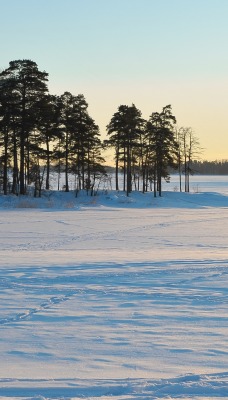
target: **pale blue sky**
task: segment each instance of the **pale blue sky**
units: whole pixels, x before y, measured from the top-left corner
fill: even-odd
[[[142,112],[143,118],[148,118],[152,112],[161,110],[164,105],[171,104],[179,126],[192,126],[205,150],[202,158],[215,159],[228,158],[228,53],[227,49],[228,37],[228,0],[12,0],[8,1],[0,0],[0,10],[1,14],[0,35],[1,50],[0,69],[6,68],[10,61],[18,59],[30,59],[36,62],[40,70],[44,70],[49,73],[49,89],[52,94],[60,94],[67,90],[74,94],[83,93],[89,104],[89,112],[99,126],[103,138],[105,135],[105,127],[120,104],[135,104]]]

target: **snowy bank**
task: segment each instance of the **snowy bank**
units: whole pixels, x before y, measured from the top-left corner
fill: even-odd
[[[41,198],[35,198],[31,196],[0,195],[0,209],[32,209],[34,208],[71,210],[73,209],[77,210],[83,207],[100,207],[123,208],[155,208],[159,207],[178,208],[190,208],[213,207],[228,207],[228,195],[215,192],[205,192],[195,193],[175,192],[167,191],[162,193],[162,197],[156,196],[155,198],[152,192],[145,193],[133,191],[128,197],[125,192],[118,191],[100,191],[95,196],[87,195],[86,191],[81,191],[77,196],[73,190],[67,193],[62,191],[43,191]]]

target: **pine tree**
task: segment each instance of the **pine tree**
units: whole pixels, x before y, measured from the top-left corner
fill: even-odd
[[[119,106],[118,110],[113,116],[110,122],[107,127],[107,132],[109,136],[109,140],[106,141],[107,144],[115,148],[116,172],[116,185],[117,191],[119,187],[118,180],[118,175],[119,163],[122,162],[123,168],[124,181],[123,186],[124,191],[126,190],[128,196],[132,189],[132,170],[137,147],[143,122],[141,116],[141,112],[132,103],[132,106],[128,106],[124,105]]]
[[[162,178],[169,179],[169,173],[168,171],[169,167],[175,167],[178,153],[178,145],[175,139],[174,126],[176,122],[176,118],[172,114],[171,106],[169,105],[162,109],[161,113],[156,112],[152,113],[147,124],[147,134],[150,141],[150,149],[153,156],[154,167],[153,165],[154,173],[154,192],[156,196],[156,190],[158,190],[160,197],[162,192]]]
[[[36,128],[36,116],[38,111],[41,98],[47,93],[47,85],[46,85],[48,73],[39,71],[37,64],[30,60],[18,60],[9,62],[9,67],[0,73],[1,90],[6,93],[11,93],[9,98],[13,99],[13,104],[16,105],[17,110],[16,115],[12,109],[11,120],[16,117],[16,121],[14,125],[15,130],[14,133],[19,142],[20,168],[19,172],[20,194],[25,194],[26,190],[25,174],[26,170],[26,161],[28,170],[29,164],[30,151],[29,148],[29,139],[31,134]]]

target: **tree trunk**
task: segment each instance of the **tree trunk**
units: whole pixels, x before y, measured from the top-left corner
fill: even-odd
[[[8,156],[8,130],[6,127],[4,134],[4,164],[3,181],[3,189],[4,195],[7,195],[8,191]]]
[[[65,191],[68,192],[69,192],[69,188],[68,175],[68,133],[66,133],[66,144],[65,161]]]
[[[18,195],[18,163],[17,150],[17,146],[16,133],[14,128],[13,135],[13,178],[12,193]]]
[[[118,173],[119,165],[119,148],[117,148],[116,153],[116,157],[115,172],[115,177],[116,187],[116,191],[119,191],[119,182],[118,177],[119,177]]]
[[[49,190],[50,188],[50,152],[49,145],[49,141],[48,138],[46,142],[47,154],[47,159],[46,168],[47,166],[46,173],[46,190]]]
[[[23,87],[22,100],[22,124],[21,128],[20,145],[20,171],[19,175],[20,185],[20,194],[24,195],[25,193],[25,129],[26,109],[25,105],[26,99],[26,93],[25,86]]]

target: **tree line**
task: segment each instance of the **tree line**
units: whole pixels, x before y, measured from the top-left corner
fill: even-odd
[[[65,181],[64,190],[69,192],[69,174],[74,174],[76,194],[82,189],[92,192],[96,182],[106,174],[105,165],[104,150],[110,148],[114,149],[115,169],[115,190],[123,189],[129,195],[132,190],[153,191],[161,196],[162,188],[162,179],[168,180],[170,168],[175,168],[180,174],[180,190],[182,190],[181,178],[184,173],[185,180],[185,191],[189,191],[189,177],[191,173],[191,164],[199,150],[199,143],[191,128],[177,128],[176,118],[173,114],[171,105],[167,105],[159,112],[152,112],[148,120],[143,119],[141,112],[134,104],[130,106],[120,105],[107,126],[107,138],[102,142],[98,126],[88,112],[88,105],[83,94],[74,95],[68,91],[59,96],[50,94],[48,90],[48,73],[39,70],[37,64],[30,60],[16,60],[10,62],[9,67],[0,72],[0,155],[1,181],[4,194],[10,193],[25,195],[29,185],[34,185],[34,195],[41,195],[41,188],[50,189],[50,169],[55,168],[59,175],[64,171]],[[120,189],[119,178],[120,170],[123,175],[123,187]]]
[[[193,160],[192,165],[191,163],[192,172],[197,174],[208,175],[228,175],[228,160],[224,160],[218,161],[219,160],[211,161],[206,161],[208,160],[201,161],[197,160]]]

